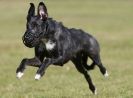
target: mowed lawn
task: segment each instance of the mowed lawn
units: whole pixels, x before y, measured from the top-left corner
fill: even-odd
[[[34,56],[34,50],[28,48],[23,45],[22,40],[22,35],[24,34],[26,25],[26,17],[29,6],[30,0],[0,0],[0,62],[0,98],[133,98],[133,0],[45,0],[46,4],[48,8],[49,16],[57,20],[62,22],[65,26],[77,28],[81,28],[96,37],[100,44],[101,48],[101,56],[103,64],[107,67],[110,76],[104,79],[97,66],[95,70],[89,72],[92,78],[94,83],[97,87],[98,95],[93,95],[89,89],[87,83],[82,75],[78,73],[73,64],[70,62],[66,64],[62,67],[53,66],[51,65],[46,72],[45,77],[44,75],[40,81],[35,81],[34,78],[37,68],[27,67],[27,68],[23,77],[21,80],[16,79],[16,69],[19,64],[24,57],[30,58]],[[39,0],[32,0],[37,7]],[[88,60],[88,63],[91,63],[91,60]]]

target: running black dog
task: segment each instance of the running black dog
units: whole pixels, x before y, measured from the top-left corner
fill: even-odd
[[[26,46],[30,48],[34,47],[35,49],[35,57],[31,59],[26,59],[28,58],[23,59],[20,65],[17,69],[16,74],[17,72],[17,77],[20,78],[23,76],[24,68],[25,70],[26,65],[34,66],[39,68],[36,74],[35,79],[38,80],[44,75],[45,71],[49,65],[54,64],[52,65],[57,65],[61,66],[71,60],[76,67],[76,68],[79,72],[83,74],[89,85],[90,90],[95,94],[96,94],[96,89],[92,81],[90,76],[87,72],[87,70],[89,70],[94,69],[95,65],[98,65],[102,74],[105,76],[108,76],[108,74],[100,59],[100,50],[99,45],[97,41],[94,37],[87,33],[79,29],[69,28],[65,27],[62,23],[56,21],[50,18],[48,18],[48,14],[47,9],[44,3],[40,2],[38,6],[38,13],[39,14],[35,15],[35,7],[33,3],[31,3],[31,7],[29,9],[27,17],[27,28],[25,33],[23,37],[23,42]],[[88,57],[94,62],[90,65],[87,65],[87,61]]]

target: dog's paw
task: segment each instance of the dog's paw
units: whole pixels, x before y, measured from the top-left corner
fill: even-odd
[[[17,76],[15,76],[19,79],[25,74],[22,72],[17,72]]]
[[[97,89],[95,89],[93,93],[95,95],[97,95]]]
[[[109,75],[107,71],[107,69],[104,75],[104,76],[106,79]]]
[[[35,80],[40,80],[41,76],[40,74],[36,74],[35,76]]]

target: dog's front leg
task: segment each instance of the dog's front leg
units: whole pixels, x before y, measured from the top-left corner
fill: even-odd
[[[43,62],[39,69],[38,69],[36,74],[35,79],[38,80],[44,75],[45,71],[48,67],[50,65],[56,63],[61,63],[63,61],[63,57],[61,56],[56,59],[50,58],[46,58]]]
[[[26,58],[22,60],[16,71],[17,75],[17,79],[18,77],[20,79],[23,75],[25,73],[23,73],[26,67],[26,65],[34,66],[35,67],[39,67],[40,64],[41,66],[41,61],[36,57],[29,59]]]

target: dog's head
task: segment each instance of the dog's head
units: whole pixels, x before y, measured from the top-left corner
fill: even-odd
[[[33,3],[30,3],[30,6],[27,17],[27,21],[25,34],[23,36],[23,42],[26,46],[31,48],[34,47],[39,44],[39,43],[41,39],[41,38],[46,31],[47,30],[47,26],[46,24],[48,17],[47,9],[44,3],[42,2],[40,2],[38,6],[38,11],[36,16],[35,13],[35,7]]]

